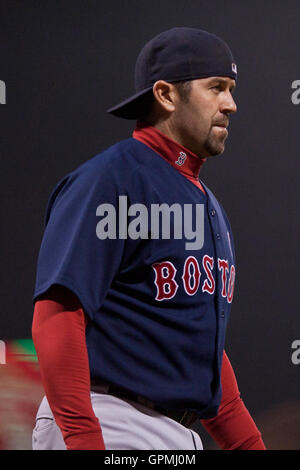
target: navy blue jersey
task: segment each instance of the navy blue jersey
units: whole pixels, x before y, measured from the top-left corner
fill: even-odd
[[[117,385],[142,396],[167,409],[188,409],[196,411],[201,419],[216,416],[221,397],[220,374],[226,329],[232,300],[235,274],[233,239],[229,223],[223,209],[209,189],[203,184],[206,195],[152,149],[135,139],[129,138],[111,147],[82,165],[59,182],[51,195],[46,214],[46,225],[39,255],[34,301],[53,284],[63,285],[75,293],[89,318],[86,335],[92,383],[100,380]],[[150,222],[152,208],[163,204],[180,207],[203,207],[203,246],[187,245],[186,237],[173,236],[176,231],[174,216],[170,217],[171,237],[165,236],[160,226],[156,235]],[[148,208],[148,213],[137,220],[140,207]],[[116,224],[115,228],[109,227],[108,214]],[[145,223],[136,237],[141,219]],[[106,229],[110,236],[102,237]]]

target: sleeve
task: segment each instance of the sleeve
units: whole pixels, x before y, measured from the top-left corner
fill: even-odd
[[[125,241],[116,236],[116,230],[118,218],[118,199],[120,192],[120,185],[110,168],[104,165],[95,167],[87,164],[65,177],[56,187],[51,196],[46,213],[46,225],[38,259],[34,301],[54,284],[62,285],[72,291],[80,301],[86,313],[92,319],[102,304],[105,296],[119,268],[122,259]],[[100,222],[102,230],[100,237],[98,227]]]
[[[221,376],[222,386],[222,398],[218,413],[215,418],[205,420],[201,420],[201,424],[219,445],[224,450],[266,450],[265,446],[261,437],[261,434],[257,428],[249,412],[245,406],[241,398],[234,372],[225,351],[224,350]]]
[[[85,329],[86,319],[81,306],[76,297],[63,287],[55,286],[36,302],[32,327],[32,334],[39,361],[42,381],[48,401],[56,422],[61,431],[68,450],[104,450],[105,448],[100,424],[93,411],[90,394],[90,374],[87,350],[85,340]]]

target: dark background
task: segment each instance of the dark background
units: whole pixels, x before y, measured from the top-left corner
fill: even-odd
[[[73,1],[1,1],[0,6],[0,79],[5,81],[7,89],[6,104],[0,105],[1,201],[1,284],[0,339],[31,338],[32,302],[37,257],[43,231],[44,212],[51,189],[61,177],[114,142],[129,137],[136,123],[112,117],[104,110],[133,93],[133,74],[136,57],[143,45],[157,33],[175,26],[187,26],[205,29],[220,36],[230,45],[238,65],[238,80],[236,94],[238,112],[232,119],[225,153],[208,161],[202,171],[202,179],[213,191],[226,209],[232,225],[237,253],[237,275],[235,293],[227,339],[227,350],[235,370],[244,400],[263,432],[270,447],[300,449],[299,365],[291,364],[292,342],[300,337],[299,300],[299,207],[300,107],[291,103],[292,82],[300,79],[300,5],[298,0],[264,1],[213,0],[207,1],[183,0]],[[214,445],[203,435],[208,447]]]

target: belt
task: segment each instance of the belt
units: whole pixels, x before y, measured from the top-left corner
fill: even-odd
[[[184,426],[188,428],[195,422],[198,417],[197,413],[187,410],[184,411],[180,410],[168,410],[158,406],[154,403],[148,399],[115,385],[102,382],[92,383],[91,390],[93,391],[112,395],[122,399],[126,399],[132,401],[134,401],[167,417],[174,420]]]

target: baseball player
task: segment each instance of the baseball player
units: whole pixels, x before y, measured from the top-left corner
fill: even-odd
[[[241,398],[233,370],[224,349],[226,328],[233,296],[236,272],[232,231],[224,210],[211,191],[199,178],[199,172],[206,159],[224,152],[230,115],[237,110],[232,94],[236,84],[237,67],[229,47],[222,39],[205,31],[191,28],[174,28],[157,35],[144,46],[136,62],[135,77],[136,94],[108,111],[113,115],[138,121],[132,137],[118,143],[88,161],[64,177],[55,187],[48,203],[45,230],[39,255],[34,300],[35,305],[32,332],[39,361],[45,395],[37,413],[33,439],[33,449],[151,450],[202,449],[201,437],[191,427],[198,418],[222,449],[265,450],[260,433]]]

